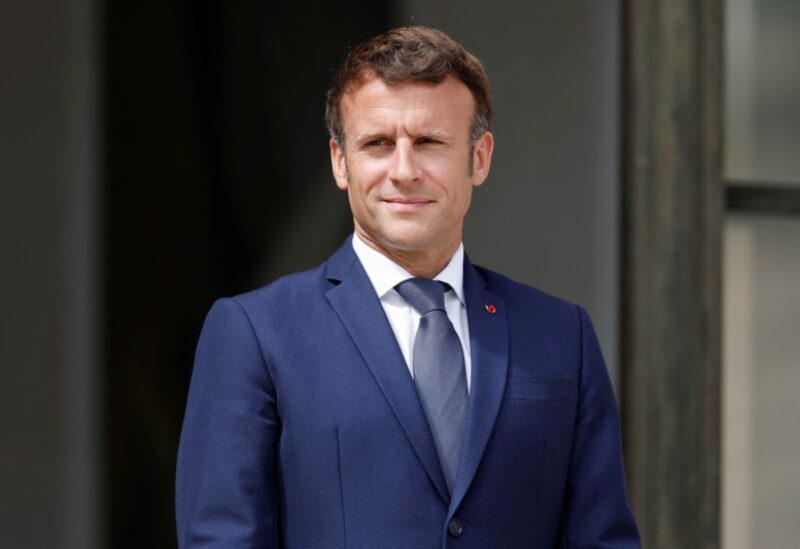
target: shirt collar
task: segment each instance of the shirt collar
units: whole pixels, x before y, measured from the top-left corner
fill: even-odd
[[[413,276],[402,267],[378,251],[366,244],[356,232],[352,240],[353,249],[364,268],[377,294],[381,299],[399,283]],[[463,273],[464,255],[463,242],[458,248],[446,266],[434,279],[447,283],[452,288],[462,305],[465,305],[463,290]]]

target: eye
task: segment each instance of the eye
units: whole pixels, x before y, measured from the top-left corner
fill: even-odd
[[[387,146],[390,143],[386,140],[382,139],[374,139],[367,142],[363,145],[367,148],[375,148]]]
[[[418,144],[425,145],[435,144],[439,144],[443,143],[439,140],[431,137],[423,137],[418,140]]]

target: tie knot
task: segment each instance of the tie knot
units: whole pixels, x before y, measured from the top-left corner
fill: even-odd
[[[445,284],[435,280],[417,277],[405,280],[394,287],[398,292],[420,315],[424,315],[433,310],[438,310],[445,311],[444,302],[444,298]]]

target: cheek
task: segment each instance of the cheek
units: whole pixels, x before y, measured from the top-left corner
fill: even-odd
[[[386,171],[384,167],[378,162],[360,162],[351,166],[350,176],[351,188],[355,182],[361,194],[366,194],[369,192],[384,179],[383,175]]]
[[[454,154],[437,158],[427,159],[426,168],[430,174],[436,174],[436,179],[444,186],[450,187],[446,192],[452,196],[463,194],[464,190],[459,187],[465,184],[470,179],[468,166],[466,162],[466,157],[463,158]]]
[[[466,212],[469,208],[471,201],[473,188],[470,181],[462,179],[458,186],[454,190],[454,214],[462,216],[466,214]]]

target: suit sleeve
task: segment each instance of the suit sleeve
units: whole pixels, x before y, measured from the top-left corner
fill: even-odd
[[[276,446],[280,431],[274,386],[251,322],[242,307],[232,299],[224,299],[216,302],[208,314],[198,344],[179,448],[176,478],[176,513],[179,548],[228,548],[249,549],[277,547]]]
[[[581,326],[581,370],[579,379],[576,423],[562,527],[562,547],[572,549],[584,548],[631,549],[640,547],[639,536],[628,497],[621,447],[620,423],[612,387],[595,333],[587,313],[578,306]]]

